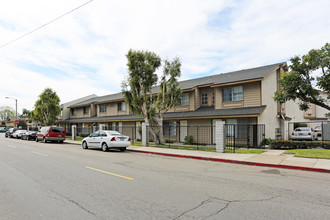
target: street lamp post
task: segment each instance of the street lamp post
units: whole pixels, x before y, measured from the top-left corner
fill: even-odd
[[[4,97],[7,99],[11,99],[15,100],[16,108],[16,115],[15,120],[17,120],[17,99],[10,97]],[[16,126],[17,128],[17,123]]]

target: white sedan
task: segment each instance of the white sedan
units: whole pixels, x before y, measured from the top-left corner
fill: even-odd
[[[121,151],[125,151],[128,146],[130,146],[130,138],[127,136],[125,136],[120,133],[116,131],[105,130],[101,130],[93,133],[87,137],[82,140],[82,147],[83,149],[94,148],[98,148],[104,150],[102,151],[107,151],[111,148],[112,149],[118,149]]]
[[[294,140],[317,140],[317,138],[316,134],[312,128],[306,127],[298,127],[292,132],[292,136],[291,139]]]

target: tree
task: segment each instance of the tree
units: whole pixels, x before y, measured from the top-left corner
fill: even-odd
[[[161,58],[154,53],[146,51],[137,51],[129,50],[127,55],[129,76],[128,80],[122,84],[122,92],[130,110],[130,112],[139,116],[143,117],[145,122],[150,125],[151,130],[150,130],[154,141],[158,144],[164,144],[163,131],[163,114],[174,107],[181,95],[181,90],[177,81],[181,74],[180,70],[181,64],[179,59],[175,58],[172,62],[165,59],[163,73],[159,87],[159,91],[157,95],[153,90],[157,84],[158,78],[155,72],[161,65]]]
[[[0,120],[5,121],[3,120],[8,120],[8,119],[16,117],[15,116],[15,112],[11,107],[7,106],[1,106],[0,109]]]
[[[41,122],[42,125],[50,125],[54,124],[55,121],[61,110],[59,103],[60,103],[60,99],[57,95],[56,92],[49,88],[47,88],[39,95],[39,99],[36,101],[34,110],[32,111],[31,115],[34,120]]]
[[[299,108],[304,111],[308,110],[310,103],[320,106],[330,111],[330,44],[326,43],[321,49],[313,49],[308,52],[308,54],[301,56],[303,57],[296,56],[290,59],[291,63],[290,67],[291,71],[284,73],[281,77],[280,82],[281,90],[276,92],[275,95],[274,100],[283,103],[290,100],[299,100]],[[314,77],[316,71],[320,71],[321,73],[319,77]],[[320,93],[326,94],[324,96]]]
[[[22,114],[18,117],[23,118],[30,118],[31,116],[31,111],[28,110],[24,108],[22,110]]]

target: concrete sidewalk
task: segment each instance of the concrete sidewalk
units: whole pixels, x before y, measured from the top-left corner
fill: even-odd
[[[202,151],[186,150],[172,149],[166,148],[146,147],[130,146],[126,150],[142,153],[146,153],[167,156],[187,158],[212,161],[232,163],[249,165],[273,167],[291,169],[306,170],[310,171],[325,172],[330,173],[330,159],[325,159],[299,158],[292,155],[282,154],[285,150],[268,150],[261,154],[250,154],[228,153],[222,153]],[[64,142],[81,145],[81,141],[73,141],[67,140]]]

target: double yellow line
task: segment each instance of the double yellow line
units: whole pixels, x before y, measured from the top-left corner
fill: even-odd
[[[115,176],[130,180],[134,180],[134,178],[128,177],[113,173],[101,170],[87,166],[85,167],[88,169],[89,169],[104,173]]]

